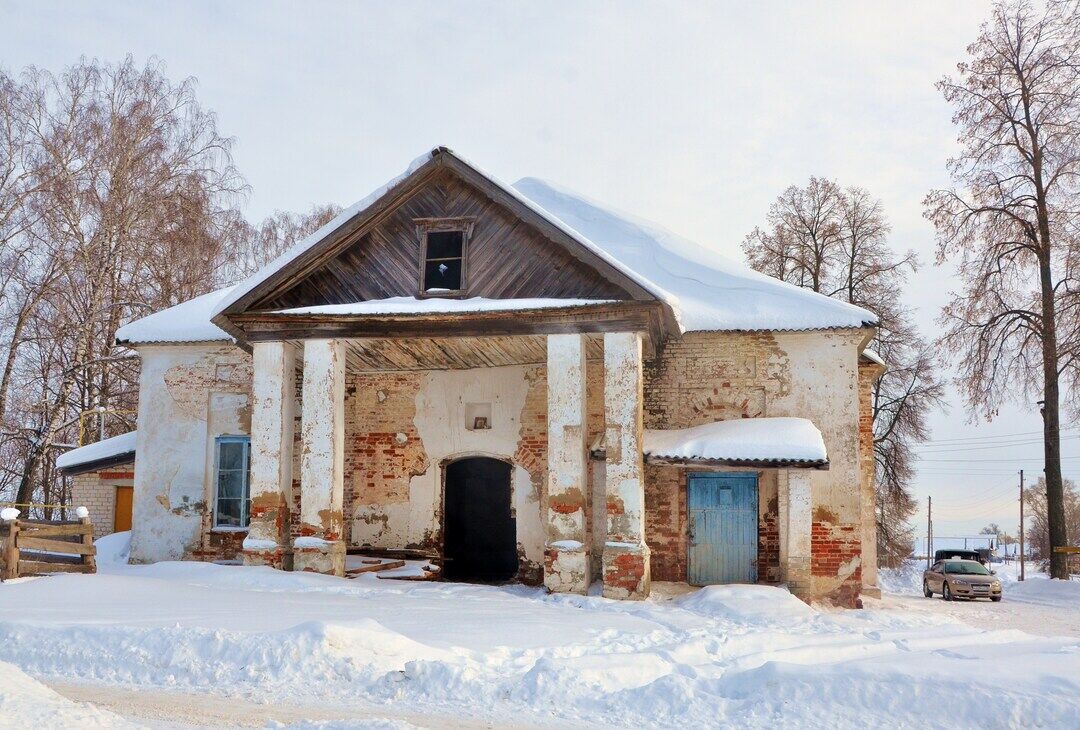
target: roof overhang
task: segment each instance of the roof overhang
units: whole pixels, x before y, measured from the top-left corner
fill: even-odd
[[[131,451],[125,453],[73,465],[66,467],[57,467],[57,471],[66,476],[74,476],[80,474],[96,471],[113,467],[127,465],[133,465],[135,460],[135,451]]]
[[[245,339],[249,342],[270,340],[324,338],[378,338],[393,339],[494,336],[639,331],[655,344],[659,337],[659,302],[624,301],[557,309],[549,308],[441,313],[379,314],[335,314],[272,312],[248,312],[232,316],[232,320],[243,328]]]

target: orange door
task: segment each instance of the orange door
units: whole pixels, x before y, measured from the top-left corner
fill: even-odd
[[[130,531],[132,523],[132,509],[133,487],[127,486],[117,486],[114,515],[114,532]]]

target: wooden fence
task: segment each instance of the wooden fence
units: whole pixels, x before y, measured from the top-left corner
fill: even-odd
[[[74,573],[96,573],[96,549],[93,543],[93,526],[89,518],[82,518],[77,520],[59,521],[20,519],[2,522],[6,534],[1,535],[3,543],[2,578],[7,579],[25,576],[65,572]]]

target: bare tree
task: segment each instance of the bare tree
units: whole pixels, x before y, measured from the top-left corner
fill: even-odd
[[[931,346],[919,336],[901,296],[907,276],[917,270],[918,263],[912,251],[898,256],[888,245],[889,226],[880,202],[862,188],[844,189],[831,180],[811,178],[806,188],[790,187],[772,204],[767,217],[767,230],[755,229],[742,244],[752,268],[797,285],[870,309],[879,315],[881,323],[872,347],[882,356],[887,368],[872,391],[876,475],[878,552],[881,559],[910,554],[912,538],[908,521],[917,506],[908,488],[915,471],[915,446],[929,437],[927,418],[930,409],[944,406],[942,383],[936,374]]]
[[[1039,477],[1035,485],[1025,491],[1025,508],[1030,518],[1031,529],[1027,531],[1026,537],[1031,549],[1031,557],[1047,566],[1054,555],[1049,540],[1049,519],[1047,493],[1047,483],[1044,477]],[[1066,524],[1074,546],[1080,547],[1080,539],[1074,536],[1080,535],[1080,490],[1070,479],[1063,481],[1063,490]]]
[[[218,132],[215,116],[197,103],[193,79],[172,83],[156,61],[139,68],[130,58],[114,66],[84,59],[58,75],[32,67],[16,78],[0,75],[0,325],[0,493],[20,503],[67,501],[66,483],[55,474],[52,457],[79,440],[83,417],[106,405],[113,414],[103,436],[131,429],[138,392],[136,355],[114,345],[116,329],[125,322],[188,299],[247,274],[332,218],[339,210],[333,205],[315,206],[306,214],[278,212],[256,227],[247,222],[236,205],[248,189],[230,159],[231,140]]]
[[[5,476],[16,479],[15,501],[29,504],[38,489],[54,492],[49,455],[59,443],[69,442],[82,412],[97,406],[134,406],[136,372],[130,357],[112,352],[115,331],[124,320],[204,291],[218,283],[228,253],[225,233],[238,215],[232,203],[245,187],[229,158],[230,141],[218,133],[215,118],[196,103],[193,81],[171,84],[155,62],[139,69],[130,58],[115,66],[84,60],[57,76],[35,68],[26,69],[17,83],[8,79],[5,97],[11,101],[23,184],[11,193],[0,189],[0,206],[16,205],[19,223],[8,251],[17,251],[17,267],[5,270],[14,280],[12,303],[1,329],[11,369],[4,397],[17,393],[18,409],[8,415],[6,463],[21,462]]]
[[[238,279],[253,272],[312,234],[334,218],[341,211],[341,207],[333,204],[314,205],[305,213],[294,213],[277,210],[256,227],[241,223],[234,231],[236,243],[229,267],[231,279]]]
[[[971,413],[993,418],[1004,399],[1041,398],[1044,427],[1044,453],[1048,503],[1047,527],[1051,545],[1067,545],[1060,449],[1061,384],[1073,387],[1065,405],[1076,410],[1080,381],[1080,312],[1077,224],[1080,191],[1080,5],[1050,0],[1043,11],[1027,0],[997,3],[954,76],[944,77],[937,85],[954,110],[953,122],[960,130],[961,153],[947,163],[956,188],[932,191],[925,199],[926,215],[938,230],[938,261],[955,260],[964,286],[943,311],[943,346],[959,357],[960,382]],[[1051,577],[1067,578],[1065,555],[1051,556]]]

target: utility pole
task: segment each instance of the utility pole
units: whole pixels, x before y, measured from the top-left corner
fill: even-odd
[[[928,495],[927,527],[927,570],[932,566],[932,497]]]
[[[1019,536],[1019,552],[1020,568],[1019,581],[1025,581],[1024,552],[1024,475],[1023,470],[1020,470],[1020,513]]]

